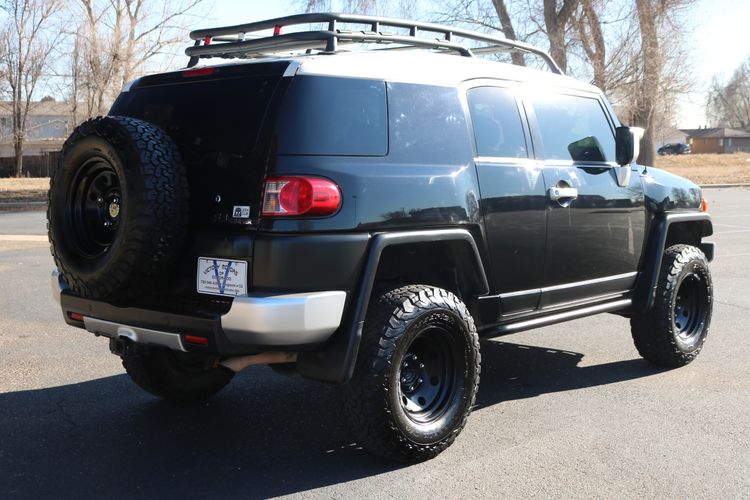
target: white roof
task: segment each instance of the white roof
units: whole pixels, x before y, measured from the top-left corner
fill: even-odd
[[[473,57],[467,57],[450,54],[438,54],[425,51],[396,51],[375,50],[367,51],[340,52],[335,54],[319,54],[289,58],[296,67],[296,74],[338,76],[380,79],[393,82],[421,83],[448,86],[455,86],[470,79],[485,78],[527,82],[531,81],[538,85],[570,88],[599,93],[598,89],[590,84],[565,76],[539,70]]]
[[[555,74],[549,71],[533,69],[480,58],[413,50],[362,50],[347,52],[341,51],[334,54],[317,54],[282,57],[272,57],[249,60],[233,60],[217,64],[215,59],[201,59],[199,66],[219,66],[260,63],[274,61],[287,61],[291,63],[284,76],[301,75],[341,76],[345,77],[379,79],[392,82],[430,84],[444,86],[456,86],[468,80],[482,78],[524,82],[546,87],[558,87],[600,93],[594,86],[567,76]]]

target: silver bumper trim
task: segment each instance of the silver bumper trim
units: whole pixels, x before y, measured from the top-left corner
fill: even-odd
[[[221,318],[221,325],[228,339],[233,342],[261,345],[298,345],[325,342],[340,325],[347,293],[343,291],[318,292],[263,296],[241,296],[234,299],[230,311]]]
[[[136,343],[163,346],[173,350],[186,351],[179,334],[147,329],[138,327],[124,325],[88,317],[84,317],[84,324],[87,331],[114,339],[126,338]]]
[[[58,269],[54,269],[51,274],[50,279],[51,290],[53,299],[60,305],[61,301],[60,297],[62,292],[64,289],[64,284],[62,283]]]

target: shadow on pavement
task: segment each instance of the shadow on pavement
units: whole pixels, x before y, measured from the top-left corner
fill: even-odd
[[[283,377],[264,367],[251,369],[236,378],[225,391],[208,403],[180,407],[156,400],[136,388],[124,374],[77,384],[0,395],[0,497],[79,497],[83,496],[166,497],[265,497],[293,493],[381,474],[403,467],[370,456],[353,443],[338,410],[339,404],[337,388],[294,377]],[[486,407],[508,400],[623,381],[659,373],[640,359],[580,368],[581,354],[495,341],[482,342],[483,372],[478,407]]]

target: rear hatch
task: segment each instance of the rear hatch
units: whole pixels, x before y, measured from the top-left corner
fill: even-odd
[[[191,206],[191,226],[196,229],[232,225],[241,225],[248,229],[254,226],[270,138],[261,139],[262,125],[282,75],[289,62],[273,62],[201,68],[144,77],[120,95],[110,111],[111,115],[129,116],[153,123],[166,131],[178,146],[188,172]]]
[[[275,96],[288,62],[272,62],[221,66],[214,68],[201,68],[144,77],[120,95],[109,114],[134,117],[154,124],[165,130],[177,145],[187,170],[190,201],[190,223],[186,242],[178,264],[169,278],[147,296],[119,305],[191,314],[220,314],[228,310],[232,296],[198,293],[196,281],[200,262],[214,262],[217,258],[231,260],[247,274],[247,287],[251,287],[253,242],[259,209],[259,203],[271,139],[269,127],[264,126],[266,116],[271,114]]]

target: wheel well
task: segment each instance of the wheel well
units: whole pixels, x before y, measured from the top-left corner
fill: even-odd
[[[384,284],[423,284],[436,286],[451,291],[464,301],[474,295],[483,293],[481,264],[477,260],[471,247],[466,241],[441,241],[437,242],[424,242],[392,245],[385,248],[381,254],[375,279],[376,286]]]
[[[712,235],[712,227],[710,221],[690,221],[688,222],[679,222],[670,224],[668,230],[665,247],[666,248],[676,244],[686,244],[694,246],[698,246],[701,242],[702,237]]]

